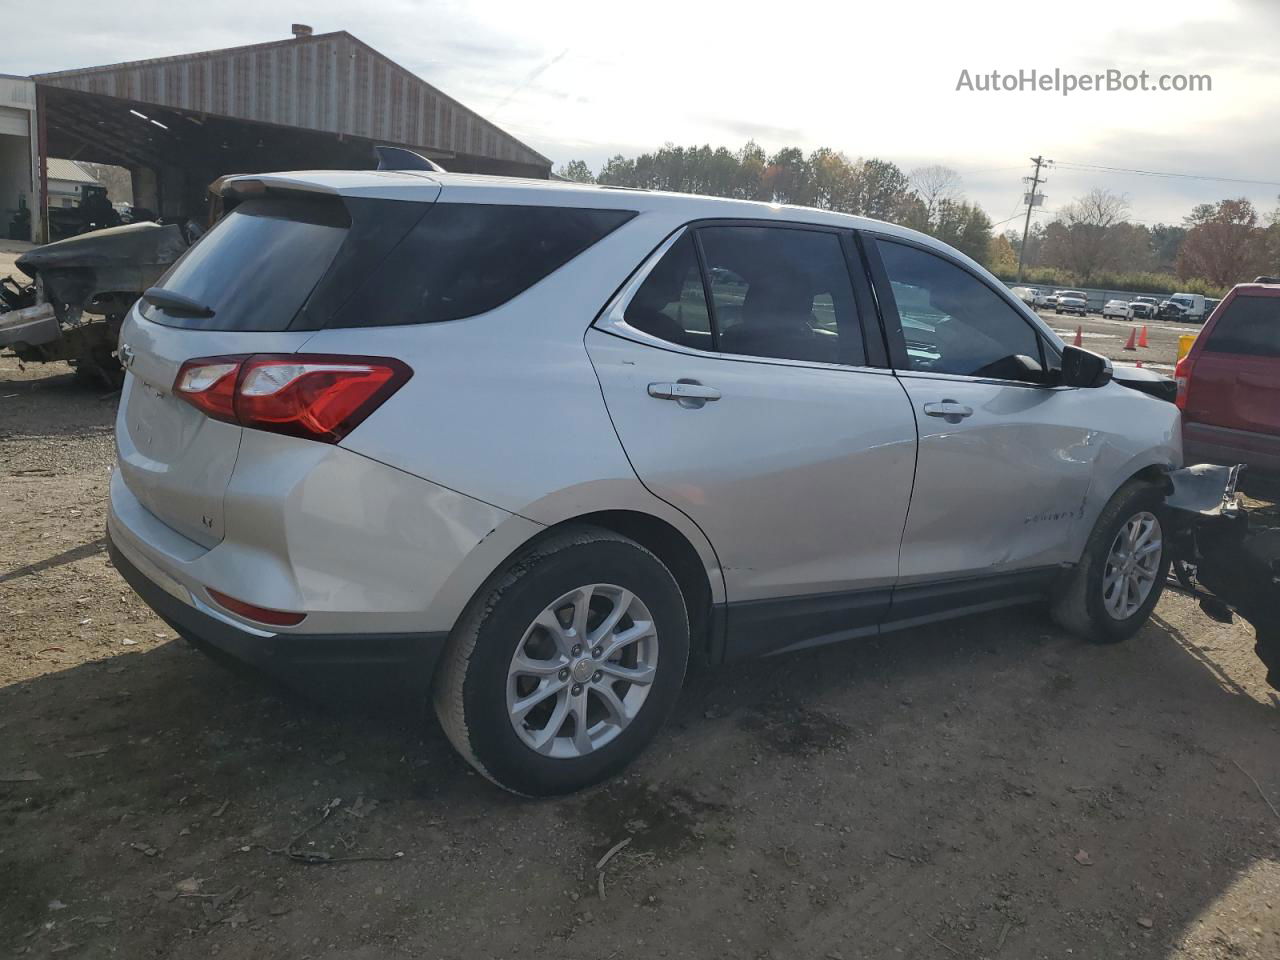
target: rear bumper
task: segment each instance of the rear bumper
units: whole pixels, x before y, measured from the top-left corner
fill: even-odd
[[[112,564],[141,598],[179,635],[197,645],[223,654],[291,683],[327,685],[336,680],[343,688],[386,685],[416,691],[425,689],[448,636],[444,633],[356,635],[352,636],[250,633],[189,604],[151,578],[121,550],[108,529],[108,549]]]
[[[1186,463],[1202,462],[1225,465],[1247,464],[1250,470],[1256,473],[1280,475],[1280,436],[1257,433],[1194,422],[1183,421],[1183,441]]]

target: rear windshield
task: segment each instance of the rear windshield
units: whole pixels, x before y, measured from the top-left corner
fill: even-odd
[[[1280,356],[1280,297],[1237,296],[1217,319],[1205,347],[1207,352],[1273,356]]]
[[[636,215],[635,211],[562,207],[436,203],[326,325],[330,327],[381,326],[453,320],[473,316],[494,309],[535,284]]]
[[[265,197],[243,201],[178,260],[159,284],[213,310],[212,317],[172,313],[147,305],[146,317],[161,324],[196,329],[254,331],[284,331],[334,259],[346,236],[350,222],[345,206],[336,198]]]
[[[167,325],[210,330],[269,331],[410,324],[459,319],[495,309],[550,274],[634,216],[636,211],[508,205],[448,204],[423,205],[398,201],[285,196],[251,199],[238,206],[176,263],[160,284],[215,311],[212,317],[173,314],[152,305],[145,306],[148,318]]]

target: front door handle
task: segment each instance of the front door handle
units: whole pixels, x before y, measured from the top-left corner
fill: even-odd
[[[945,399],[940,402],[932,402],[924,404],[923,409],[926,415],[943,418],[949,423],[955,424],[974,413],[972,408],[950,399]]]
[[[676,401],[683,407],[697,409],[707,402],[719,400],[721,396],[720,391],[692,380],[681,380],[676,382],[655,382],[648,385],[648,393],[651,397]]]

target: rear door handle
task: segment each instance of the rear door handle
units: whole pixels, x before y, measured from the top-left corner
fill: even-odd
[[[655,398],[682,401],[699,401],[704,402],[720,400],[721,396],[720,391],[712,387],[705,386],[696,382],[680,381],[676,382],[657,382],[648,384],[648,395]]]
[[[958,423],[963,419],[972,415],[974,410],[970,407],[950,399],[944,399],[943,401],[926,403],[923,408],[926,415],[943,418],[950,423]]]

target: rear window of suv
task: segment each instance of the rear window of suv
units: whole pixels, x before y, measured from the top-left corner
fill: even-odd
[[[273,331],[286,330],[346,239],[351,219],[339,198],[302,199],[279,196],[255,198],[241,203],[183,255],[159,283],[160,287],[183,295],[214,311],[211,317],[175,314],[144,304],[147,318],[162,324],[196,329]]]
[[[1280,297],[1236,296],[1228,307],[1217,319],[1206,343],[1205,350],[1210,352],[1280,357]]]
[[[266,331],[412,324],[466,318],[494,309],[543,279],[637,214],[629,210],[453,203],[424,205],[408,202],[283,194],[243,201],[178,261],[160,284],[213,310],[213,316],[177,314],[146,304],[147,318],[166,325],[209,330]]]

